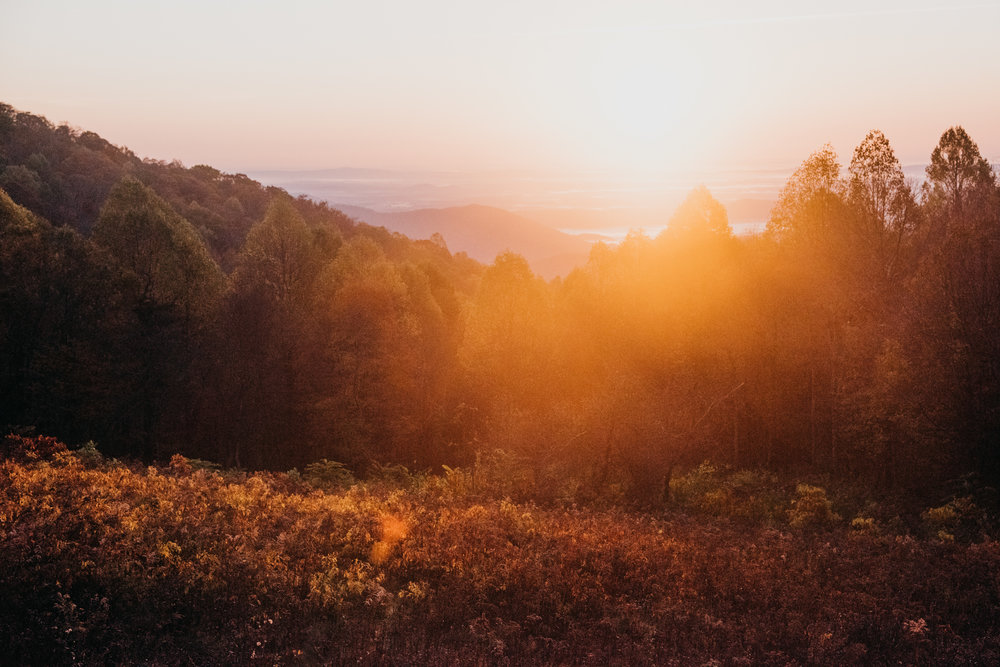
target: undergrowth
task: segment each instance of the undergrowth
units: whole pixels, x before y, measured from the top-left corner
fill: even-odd
[[[785,485],[763,473],[717,471],[705,465],[674,481],[675,506],[658,513],[534,503],[484,494],[485,481],[456,468],[439,475],[417,474],[395,467],[361,482],[328,461],[301,474],[224,472],[177,456],[168,465],[142,468],[104,459],[91,447],[76,455],[47,441],[38,453],[22,442],[8,445],[8,459],[0,463],[0,649],[11,664],[244,664],[332,663],[395,664],[849,664],[854,663],[997,664],[1000,656],[1000,544],[987,536],[970,500],[928,509],[918,534],[898,534],[872,517],[848,516],[818,485]]]

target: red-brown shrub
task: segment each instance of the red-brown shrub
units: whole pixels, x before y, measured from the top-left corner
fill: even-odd
[[[402,490],[381,483],[325,494],[279,474],[222,475],[175,458],[167,468],[86,467],[70,456],[58,463],[0,461],[0,628],[0,652],[13,663],[265,663],[518,664],[849,664],[853,663],[982,664],[1000,661],[1000,545],[991,541],[975,544],[879,535],[837,526],[827,530],[787,531],[717,518],[538,506],[442,493],[439,481]]]

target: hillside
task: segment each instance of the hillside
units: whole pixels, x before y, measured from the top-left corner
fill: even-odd
[[[867,482],[900,496],[946,500],[969,474],[988,483],[1000,478],[997,328],[998,194],[995,176],[964,129],[952,128],[941,137],[922,192],[912,191],[883,133],[868,135],[852,164],[846,171],[829,148],[811,155],[789,179],[761,236],[735,234],[724,206],[703,186],[692,191],[655,238],[635,234],[616,246],[596,245],[583,265],[558,281],[545,281],[515,252],[489,257],[520,241],[536,249],[535,264],[587,244],[502,210],[478,206],[384,214],[354,209],[349,213],[423,237],[451,233],[451,240],[416,239],[362,222],[320,203],[211,168],[144,160],[91,134],[0,106],[0,191],[0,246],[0,423],[14,433],[46,433],[77,445],[94,440],[109,454],[154,461],[178,452],[236,467],[283,470],[326,459],[360,472],[389,464],[418,469],[463,465],[500,450],[510,457],[512,474],[530,471],[542,490],[570,484],[579,503],[612,498],[643,507],[668,505],[671,476],[707,460],[737,468],[793,469]],[[973,172],[960,174],[940,156],[957,149],[972,157]],[[458,243],[483,255],[489,266],[445,247]]]
[[[262,219],[272,199],[288,192],[278,187],[266,186],[242,173],[229,174],[207,165],[185,166],[179,163],[138,156],[126,147],[115,146],[94,132],[63,125],[56,126],[43,117],[0,103],[0,187],[17,203],[58,227],[70,227],[85,236],[90,233],[113,186],[127,176],[135,178],[148,186],[178,214],[191,223],[216,261],[227,272],[234,267],[237,254],[251,227]],[[311,227],[324,227],[344,237],[351,237],[359,233],[378,235],[376,231],[359,229],[349,217],[325,204],[300,196],[292,203]],[[398,256],[406,244],[383,237],[381,242]]]
[[[415,239],[429,238],[436,233],[441,234],[452,252],[465,252],[471,257],[485,263],[492,262],[497,255],[507,250],[511,250],[525,257],[537,273],[548,278],[567,275],[572,269],[585,263],[591,246],[589,241],[553,229],[528,218],[494,207],[475,205],[396,212],[379,212],[371,209],[337,204],[337,208],[357,220],[404,234]]]
[[[355,221],[329,206],[204,165],[191,167],[142,158],[95,135],[0,104],[0,427],[20,432],[37,428],[76,443],[98,440],[105,451],[153,459],[163,450],[180,448],[238,464],[286,466],[295,449],[278,446],[284,440],[302,442],[294,427],[314,421],[328,443],[346,444],[360,460],[374,442],[384,449],[388,428],[436,430],[444,390],[429,379],[450,374],[461,303],[474,294],[482,267],[474,260],[432,244]],[[394,390],[383,377],[347,383],[370,360],[398,350],[374,342],[394,322],[401,322],[392,345],[409,340],[415,356],[380,368],[400,375]],[[386,390],[396,395],[381,411],[373,408]],[[303,455],[302,462],[322,457],[322,445]],[[330,354],[330,345],[344,346],[345,354]],[[381,295],[391,302],[381,310],[375,303]],[[422,392],[421,401],[402,399]]]

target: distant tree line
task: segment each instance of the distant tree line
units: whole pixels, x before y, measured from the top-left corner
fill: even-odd
[[[620,246],[595,245],[587,264],[561,280],[545,282],[516,254],[504,253],[486,268],[436,241],[415,241],[352,221],[329,207],[210,168],[146,161],[97,137],[0,105],[0,316],[0,425],[52,434],[73,443],[96,440],[107,453],[153,458],[177,451],[235,466],[285,469],[327,457],[359,471],[372,465],[453,466],[502,449],[542,492],[572,483],[582,501],[616,487],[638,502],[666,501],[672,473],[707,459],[739,467],[798,468],[914,492],[973,471],[995,481],[1000,475],[1000,194],[993,171],[964,129],[949,128],[933,151],[923,185],[908,183],[885,135],[874,130],[858,145],[845,171],[829,146],[810,156],[786,183],[763,234],[734,237],[724,208],[702,187],[692,192],[656,239],[633,233]]]

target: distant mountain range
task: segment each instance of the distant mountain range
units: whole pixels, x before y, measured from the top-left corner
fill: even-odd
[[[471,257],[485,263],[492,263],[498,254],[508,249],[518,253],[527,259],[535,272],[547,278],[567,274],[575,267],[585,263],[593,240],[562,232],[530,219],[502,209],[483,205],[473,205],[394,212],[381,212],[363,207],[338,204],[331,205],[356,220],[403,234],[414,239],[426,239],[437,233],[441,234],[452,252],[465,252]]]
[[[762,229],[780,192],[793,170],[792,166],[782,169],[738,169],[699,173],[663,183],[617,179],[612,175],[575,175],[557,176],[516,172],[465,173],[353,168],[257,171],[251,177],[330,204],[354,219],[420,239],[440,232],[452,252],[464,252],[482,262],[491,263],[499,252],[510,249],[526,257],[536,272],[548,278],[565,274],[586,261],[590,246],[598,240],[620,241],[630,229],[641,229],[653,237],[666,226],[674,210],[691,188],[703,183],[725,206],[735,234],[746,234]],[[902,168],[917,188],[924,177],[924,164],[909,164]],[[487,205],[464,205],[471,201]]]
[[[530,209],[523,215],[492,206],[471,205],[389,212],[383,212],[360,206],[332,203],[334,207],[356,220],[403,234],[414,239],[427,239],[437,232],[443,237],[452,252],[466,252],[471,258],[490,264],[499,253],[509,250],[519,253],[527,259],[535,272],[548,279],[567,275],[572,269],[585,263],[593,243],[601,240],[616,242],[631,228],[643,228],[652,236],[667,223],[668,217],[654,216],[651,212],[619,211],[590,211],[583,209]],[[773,200],[741,199],[729,202],[730,219],[736,233],[751,231],[767,219]],[[557,227],[571,229],[574,233],[561,232]]]
[[[735,233],[748,233],[762,226],[788,173],[768,170],[709,173],[671,183],[635,182],[607,177],[559,176],[519,173],[461,173],[342,168],[336,169],[252,172],[251,176],[294,193],[326,202],[354,219],[420,239],[440,232],[452,252],[463,252],[480,261],[490,264],[499,253],[509,249],[525,257],[536,272],[547,278],[565,274],[586,261],[591,245],[598,240],[621,241],[630,229],[641,229],[652,237],[662,230],[690,188],[704,181],[726,207]]]

